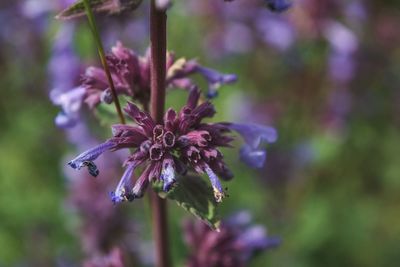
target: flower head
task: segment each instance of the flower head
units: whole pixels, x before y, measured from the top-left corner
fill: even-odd
[[[117,94],[129,96],[141,103],[148,103],[150,99],[150,49],[143,57],[139,56],[133,51],[127,48],[119,41],[112,49],[112,51],[107,57],[107,62],[109,66],[116,89]],[[225,84],[229,84],[235,82],[237,78],[232,74],[221,74],[215,71],[201,66],[194,60],[187,60],[183,58],[176,59],[174,53],[168,52],[167,56],[166,75],[166,84],[168,88],[178,88],[188,90],[194,85],[189,76],[196,73],[201,75],[210,83],[208,95],[215,96],[217,88]],[[111,92],[108,83],[106,75],[103,69],[96,67],[88,67],[83,77],[83,86],[86,90],[85,101],[92,109],[101,102],[109,103],[112,102]]]
[[[102,144],[83,153],[68,163],[74,169],[88,167],[90,175],[97,176],[99,172],[94,162],[100,154],[108,150],[117,150],[127,148],[131,149],[132,153],[125,161],[126,170],[115,191],[111,193],[112,201],[116,203],[126,201],[130,201],[142,197],[149,184],[154,181],[163,181],[163,191],[168,192],[176,182],[176,174],[184,175],[189,169],[200,174],[207,174],[213,188],[216,201],[221,202],[225,194],[219,178],[226,180],[232,179],[233,175],[226,165],[219,147],[229,147],[233,137],[228,134],[233,130],[241,135],[247,144],[240,150],[243,161],[253,167],[260,167],[265,163],[266,151],[261,147],[264,142],[275,142],[277,138],[276,129],[256,124],[222,123],[204,123],[203,119],[213,117],[216,111],[210,101],[199,104],[200,90],[193,86],[190,92],[186,105],[178,112],[170,108],[166,111],[162,124],[157,124],[147,112],[143,112],[134,104],[129,102],[125,109],[126,114],[137,124],[134,126],[117,124],[112,126],[113,137]],[[143,171],[136,180],[134,171],[140,167]]]
[[[232,175],[223,160],[223,156],[218,147],[228,147],[233,138],[227,135],[230,131],[228,127],[220,123],[213,124],[201,122],[204,118],[211,117],[215,114],[214,106],[208,101],[199,105],[200,91],[196,88],[192,88],[186,104],[178,113],[172,109],[167,110],[163,124],[156,124],[148,113],[141,111],[134,103],[128,103],[125,112],[136,122],[137,126],[123,125],[112,125],[113,137],[102,144],[81,154],[69,163],[72,168],[79,169],[86,166],[94,177],[99,173],[93,161],[106,150],[116,150],[126,148],[130,148],[133,152],[125,162],[126,170],[116,190],[112,194],[112,200],[116,202],[129,201],[142,196],[149,183],[156,180],[162,180],[164,191],[169,191],[176,181],[176,173],[183,174],[189,169],[201,174],[207,174],[213,187],[216,200],[221,201],[224,196],[224,192],[218,177],[225,179],[231,179]],[[134,170],[141,166],[144,170],[134,183]]]
[[[257,225],[251,225],[251,216],[246,212],[241,212],[222,222],[220,228],[219,232],[213,231],[206,225],[199,221],[193,222],[188,220],[184,226],[185,241],[191,247],[191,253],[186,265],[188,267],[232,267],[230,266],[241,267],[246,266],[253,257],[255,252],[264,251],[277,246],[280,244],[280,238],[274,237],[268,237],[266,230],[263,226]]]

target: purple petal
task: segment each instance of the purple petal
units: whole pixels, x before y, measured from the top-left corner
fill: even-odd
[[[240,159],[246,164],[251,167],[256,168],[261,168],[264,166],[266,159],[266,151],[264,150],[253,149],[249,146],[247,145],[243,145],[240,150]]]
[[[175,176],[175,169],[174,165],[175,165],[173,160],[172,158],[170,159],[165,159],[163,162],[163,164],[160,178],[163,182],[163,190],[166,192],[168,192],[176,181]]]
[[[225,84],[229,84],[233,83],[237,81],[237,76],[233,74],[222,74],[214,70],[200,66],[197,66],[196,70],[199,73],[206,79],[209,85],[207,96],[208,98],[212,98],[216,96],[217,96],[217,89],[223,85]]]
[[[126,201],[131,201],[135,198],[134,197],[131,193],[132,188],[133,190],[134,183],[132,179],[133,174],[137,164],[133,163],[134,164],[129,164],[116,188],[115,192],[111,192],[111,198],[113,203],[118,203]]]
[[[186,106],[192,110],[196,108],[200,97],[200,91],[197,86],[192,86],[189,93],[188,99],[186,105]]]
[[[62,111],[60,111],[56,117],[55,119],[55,123],[58,127],[63,128],[69,128],[73,127],[78,123],[79,119],[79,117],[74,115],[68,114]]]
[[[61,127],[65,127],[74,126],[79,118],[79,112],[82,105],[84,94],[85,96],[85,89],[81,87],[78,87],[73,89],[66,92],[61,92],[58,90],[52,90],[50,94],[50,98],[55,105],[61,106],[62,110],[56,119],[56,124]]]
[[[116,145],[112,142],[108,141],[99,145],[82,153],[74,159],[69,162],[68,165],[69,165],[73,168],[78,170],[82,168],[83,167],[88,167],[88,171],[92,176],[96,177],[99,173],[96,166],[93,162],[96,159],[103,153],[108,150],[109,150],[115,146]]]
[[[217,202],[221,202],[225,195],[223,191],[223,189],[218,177],[217,176],[211,169],[207,164],[204,169],[204,170],[207,174],[208,175],[214,191],[214,195]]]
[[[258,149],[263,142],[272,143],[276,142],[277,138],[277,133],[274,128],[257,124],[250,123],[246,124],[236,123],[230,123],[226,125],[231,129],[239,133],[243,138],[248,145],[253,149]]]
[[[242,210],[242,211],[237,212],[224,220],[225,224],[228,225],[238,227],[245,227],[248,225],[250,225],[253,219],[251,214],[250,212],[246,210]]]
[[[247,253],[243,256],[248,259],[252,256],[253,253],[257,251],[274,247],[278,246],[281,242],[281,239],[277,237],[268,237],[266,229],[262,225],[257,225],[251,227],[247,229],[238,237],[238,241],[241,246],[246,249]]]
[[[286,0],[265,0],[265,3],[266,1],[268,7],[271,11],[276,12],[278,13],[283,12],[290,8],[292,5],[292,3],[290,1]]]
[[[136,182],[134,187],[131,191],[134,198],[139,198],[143,197],[144,193],[148,186],[150,182],[149,180],[149,176],[152,171],[154,167],[154,165],[152,164],[148,166],[147,166],[145,170],[142,173]]]

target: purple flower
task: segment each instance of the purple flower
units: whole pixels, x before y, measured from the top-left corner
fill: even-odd
[[[200,91],[196,88],[192,88],[186,104],[178,114],[172,108],[166,111],[163,125],[156,124],[148,113],[140,111],[138,107],[132,103],[128,103],[125,112],[136,122],[137,126],[121,125],[112,125],[113,137],[102,144],[81,154],[69,163],[72,168],[77,169],[87,166],[91,174],[96,176],[98,171],[93,161],[102,153],[107,150],[116,150],[126,148],[133,150],[132,154],[125,162],[127,168],[116,190],[112,194],[112,200],[116,202],[129,201],[142,196],[149,183],[155,180],[162,180],[165,192],[171,189],[176,180],[175,173],[184,174],[188,168],[200,174],[206,173],[209,177],[214,190],[214,194],[217,201],[221,201],[224,196],[223,190],[218,177],[225,179],[232,179],[232,174],[224,163],[222,154],[217,147],[228,146],[233,138],[226,135],[229,131],[228,127],[220,123],[202,123],[203,118],[212,117],[215,113],[213,105],[208,102],[197,105],[200,97]],[[132,182],[134,170],[139,166],[143,167],[143,171],[136,182]]]
[[[290,1],[286,0],[265,0],[266,3],[269,9],[274,12],[283,12],[290,8],[292,4]]]
[[[244,140],[246,144],[241,148],[240,155],[242,161],[251,167],[255,168],[259,168],[263,167],[266,159],[266,151],[261,147],[265,143],[272,143],[276,142],[278,136],[276,131],[274,128],[257,124],[250,123],[246,124],[234,123],[226,123],[225,125],[232,130],[233,130],[240,134]]]
[[[200,74],[206,79],[209,85],[208,90],[207,97],[209,98],[213,98],[217,96],[217,90],[221,85],[233,83],[237,81],[237,76],[233,74],[222,74],[214,70],[200,66],[197,66],[196,71]]]
[[[61,106],[62,109],[57,116],[55,120],[56,125],[63,128],[67,127],[71,127],[75,125],[79,120],[79,112],[82,104],[82,100],[85,94],[85,90],[81,87],[77,87],[68,91],[62,92],[55,89],[50,92],[50,97],[54,105]]]
[[[64,128],[74,126],[79,120],[79,113],[85,92],[84,88],[78,87],[73,88],[78,80],[80,65],[78,60],[72,47],[72,40],[75,27],[74,24],[66,23],[61,26],[55,40],[51,57],[48,68],[52,89],[50,92],[50,98],[54,105],[60,106],[62,110],[57,116],[55,120],[57,126]]]
[[[255,252],[264,251],[277,246],[280,244],[280,238],[274,237],[268,237],[266,230],[263,226],[257,225],[251,225],[251,216],[246,212],[241,212],[222,222],[220,228],[219,232],[213,231],[206,225],[199,221],[193,222],[188,220],[184,225],[185,240],[191,249],[191,253],[186,265],[188,267],[201,267],[205,266],[210,267],[242,267],[247,266],[250,261],[254,256]]]
[[[150,99],[150,50],[148,50],[144,57],[140,57],[133,51],[123,46],[120,41],[112,48],[112,52],[107,57],[107,61],[109,65],[113,80],[116,88],[117,94],[129,96],[143,104],[147,104]],[[189,76],[196,73],[200,74],[209,82],[209,96],[215,96],[217,88],[224,84],[229,84],[236,81],[236,76],[231,74],[225,75],[219,73],[215,71],[201,66],[194,60],[187,60],[183,58],[176,59],[174,53],[170,52],[167,55],[166,78],[166,86],[169,88],[178,88],[188,90],[194,85]],[[112,99],[106,75],[102,69],[95,67],[89,67],[83,77],[83,86],[86,90],[85,101],[92,109],[101,102],[110,103]]]
[[[121,249],[116,247],[110,253],[103,255],[97,255],[85,261],[84,260],[83,267],[123,267],[127,266],[124,261],[124,257],[123,253]]]
[[[80,169],[83,167],[88,167],[88,170],[91,175],[96,177],[99,173],[97,166],[92,162],[96,159],[104,152],[113,148],[117,145],[111,141],[108,141],[84,152],[79,155],[74,159],[69,162],[68,165],[75,169]]]
[[[253,168],[261,168],[264,166],[266,159],[266,151],[264,150],[260,150],[251,148],[249,145],[243,145],[240,150],[240,156],[241,160],[249,166]]]

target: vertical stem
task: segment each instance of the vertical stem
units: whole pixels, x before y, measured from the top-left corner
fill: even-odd
[[[107,63],[105,54],[98,29],[97,30],[97,25],[92,11],[88,0],[84,0],[85,9],[89,24],[90,28],[91,28],[95,41],[97,45],[98,51],[104,71],[105,71],[107,78],[112,94],[115,106],[121,123],[125,125],[125,119],[123,115],[118,97],[110,71]]]
[[[167,17],[165,11],[158,10],[155,5],[155,0],[151,0],[150,17],[150,32],[151,54],[151,113],[153,118],[157,123],[162,124],[165,104],[165,88],[166,66],[166,23]],[[160,198],[157,194],[152,191],[151,194],[153,232],[156,248],[156,267],[170,267],[171,263],[169,251],[167,217],[167,210],[166,201]]]

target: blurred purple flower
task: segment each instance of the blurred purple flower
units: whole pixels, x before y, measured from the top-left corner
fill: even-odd
[[[123,267],[128,266],[124,264],[123,255],[122,251],[118,248],[114,248],[109,254],[103,255],[97,255],[87,260],[83,263],[83,267]]]
[[[345,83],[352,79],[354,75],[355,69],[355,64],[354,55],[358,48],[358,39],[354,33],[348,28],[344,25],[340,23],[336,22],[327,22],[324,33],[331,46],[331,53],[329,59],[329,73],[333,80],[338,82]]]
[[[247,123],[249,124],[231,123],[226,123],[227,127],[237,132],[242,136],[246,143],[247,144],[243,145],[240,151],[240,157],[242,161],[251,167],[256,168],[261,168],[264,166],[266,158],[266,150],[261,147],[265,143],[272,143],[276,142],[278,136],[276,131],[274,128],[257,124]]]
[[[292,5],[292,3],[288,0],[264,0],[266,3],[269,9],[274,12],[283,12],[290,8]]]
[[[60,106],[62,110],[57,116],[55,120],[56,124],[60,127],[70,127],[75,125],[79,120],[79,113],[85,92],[84,88],[80,87],[76,87],[80,69],[80,63],[72,47],[72,41],[75,28],[74,24],[70,23],[65,23],[61,25],[54,42],[53,47],[52,56],[48,65],[48,70],[52,89],[50,92],[50,98],[54,105]]]
[[[184,227],[185,240],[191,249],[191,253],[186,264],[187,267],[201,267],[205,266],[210,267],[242,267],[247,266],[257,252],[265,251],[277,246],[282,242],[279,237],[268,237],[266,230],[263,226],[257,225],[251,225],[251,217],[249,213],[243,211],[222,222],[220,228],[219,232],[213,231],[205,224],[199,221],[194,222],[190,221],[185,222]]]
[[[293,26],[288,20],[280,16],[275,15],[275,16],[264,14],[263,15],[264,11],[260,11],[258,16],[256,16],[255,21],[257,29],[260,33],[260,35],[264,42],[268,44],[281,51],[285,51],[293,45],[295,41],[295,32]]]
[[[207,81],[209,85],[209,87],[207,95],[208,98],[213,98],[218,95],[217,94],[217,90],[221,85],[233,83],[237,81],[237,76],[233,74],[222,74],[212,69],[206,68],[201,66],[197,66],[196,71],[202,75]]]
[[[232,53],[246,53],[253,49],[259,39],[265,43],[270,45],[282,51],[288,49],[294,41],[294,31],[292,26],[287,17],[279,16],[270,12],[264,8],[266,1],[273,7],[284,7],[292,4],[288,1],[246,0],[248,1],[229,1],[229,4],[224,4],[223,1],[201,1],[188,1],[187,12],[191,16],[203,16],[204,19],[212,17],[216,26],[212,29],[208,31],[205,37],[205,50],[207,54],[217,58]]]

